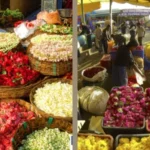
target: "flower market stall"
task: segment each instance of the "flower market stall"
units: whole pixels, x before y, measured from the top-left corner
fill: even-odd
[[[73,106],[72,89],[72,49],[73,51],[72,43],[73,39],[72,26],[72,18],[71,14],[68,18],[61,17],[61,13],[57,10],[49,12],[47,11],[40,11],[36,17],[36,20],[28,21],[22,20],[23,16],[19,10],[12,10],[8,9],[2,13],[0,20],[1,27],[4,29],[0,33],[0,150],[12,150],[35,149],[39,150],[44,149],[63,149],[70,150],[70,139],[72,135],[72,117],[73,119],[72,110]],[[8,32],[7,27],[11,28],[12,32]],[[50,140],[46,140],[48,136]],[[36,144],[33,144],[33,139]]]

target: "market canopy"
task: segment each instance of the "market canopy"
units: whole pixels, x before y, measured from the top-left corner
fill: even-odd
[[[78,0],[78,8],[77,6],[78,11],[78,15],[82,15],[82,11],[85,13],[92,12],[92,11],[100,8],[101,7],[100,2],[100,0]],[[83,1],[83,5],[82,7],[82,3]]]
[[[146,16],[150,15],[150,9],[126,9],[122,10],[123,11],[119,14],[120,18],[122,16]]]
[[[150,0],[111,0],[118,3],[127,3],[135,5],[140,6],[150,7]]]
[[[109,15],[110,11],[109,13],[109,9],[103,10],[99,10],[101,9],[98,10],[94,10],[92,13],[88,14],[92,17],[97,17]],[[118,14],[122,11],[120,9],[112,9],[112,14]]]

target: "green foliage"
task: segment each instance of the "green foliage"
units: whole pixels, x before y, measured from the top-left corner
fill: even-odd
[[[3,15],[1,16],[5,17],[10,16],[14,18],[22,19],[23,18],[23,14],[18,10],[20,9],[12,10],[11,10],[7,8],[3,13]]]

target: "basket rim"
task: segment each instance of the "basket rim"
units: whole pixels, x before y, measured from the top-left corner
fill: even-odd
[[[26,107],[25,105],[22,104],[26,104],[32,107],[35,111],[32,110],[31,111],[33,111],[37,115],[36,117],[42,117],[42,115],[41,112],[32,104],[22,99],[20,99],[18,98],[18,99],[17,98],[15,99],[15,98],[10,98],[11,99],[7,98],[7,99],[0,99],[0,104],[1,102],[6,102],[6,103],[9,103],[9,102],[17,102],[19,105],[24,106],[26,109],[29,110],[29,108]],[[35,112],[36,111],[36,112]]]
[[[16,138],[18,143],[18,139],[17,137],[21,130],[24,129],[24,130],[26,129],[27,130],[27,134],[23,136],[25,137],[21,139],[21,140],[25,139],[28,135],[32,134],[34,131],[44,129],[46,126],[49,129],[54,129],[58,128],[60,131],[61,132],[66,132],[70,135],[71,134],[73,134],[72,123],[69,122],[65,120],[59,118],[59,119],[54,117],[44,118],[40,118],[38,117],[33,120],[26,121],[25,124],[29,127],[25,128],[23,123],[16,131],[15,135],[13,137],[12,142],[13,150],[15,150],[16,146],[18,147],[19,145],[19,143],[16,144],[16,140],[15,142]],[[59,124],[57,122],[64,124],[66,125],[63,126],[59,126]],[[52,122],[49,123],[49,118],[52,118],[53,119]],[[34,125],[37,125],[35,128]],[[29,128],[29,132],[28,130]],[[20,139],[19,140],[20,142]]]
[[[38,88],[42,87],[47,83],[51,83],[64,81],[64,82],[72,85],[72,80],[68,79],[58,78],[50,78],[52,79],[47,79],[42,82],[41,84],[37,85],[33,88],[32,89],[29,96],[30,102],[32,104],[40,111],[44,114],[43,115],[47,116],[45,117],[51,116],[57,118],[62,118],[67,120],[72,121],[73,115],[72,117],[68,117],[56,116],[55,115],[51,113],[52,114],[49,114],[40,109],[34,104],[34,100],[33,96],[35,92]]]

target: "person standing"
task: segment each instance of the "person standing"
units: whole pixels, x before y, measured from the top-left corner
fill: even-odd
[[[127,30],[126,22],[123,22],[121,25],[121,32],[123,35],[126,34],[126,28]]]
[[[140,23],[137,23],[137,29],[136,33],[137,31],[138,41],[139,45],[142,46],[143,45],[142,42],[143,38],[145,35],[145,31],[144,27],[142,27]]]
[[[123,45],[126,45],[126,38],[121,34],[112,34],[111,36],[113,39],[115,43],[115,45],[119,47]]]
[[[100,24],[96,24],[96,28],[94,33],[95,35],[95,43],[96,47],[99,51],[100,53],[102,50],[102,45],[101,41],[102,35],[102,31],[100,27]]]
[[[130,41],[137,40],[135,39],[136,35],[136,27],[134,23],[132,22],[131,21],[130,30],[129,28],[130,34]]]
[[[108,48],[108,41],[112,40],[111,39],[110,32],[110,25],[107,25],[105,29],[103,30],[102,35],[102,41],[101,39],[102,43],[102,44],[105,54],[107,54]]]
[[[127,45],[120,46],[117,51],[116,58],[113,64],[112,69],[112,74],[113,86],[123,86],[128,84],[127,67],[131,68],[131,67],[137,72],[144,78],[146,77],[143,74],[138,68],[135,62],[134,61],[133,54],[132,56],[132,51],[135,50],[138,45],[137,41],[133,40],[134,41],[130,41]]]
[[[83,34],[87,37],[87,42],[88,48],[91,48],[92,46],[92,42],[90,30],[85,24],[84,26],[81,22],[80,26],[81,30],[82,30],[80,34],[80,35],[84,35]]]

